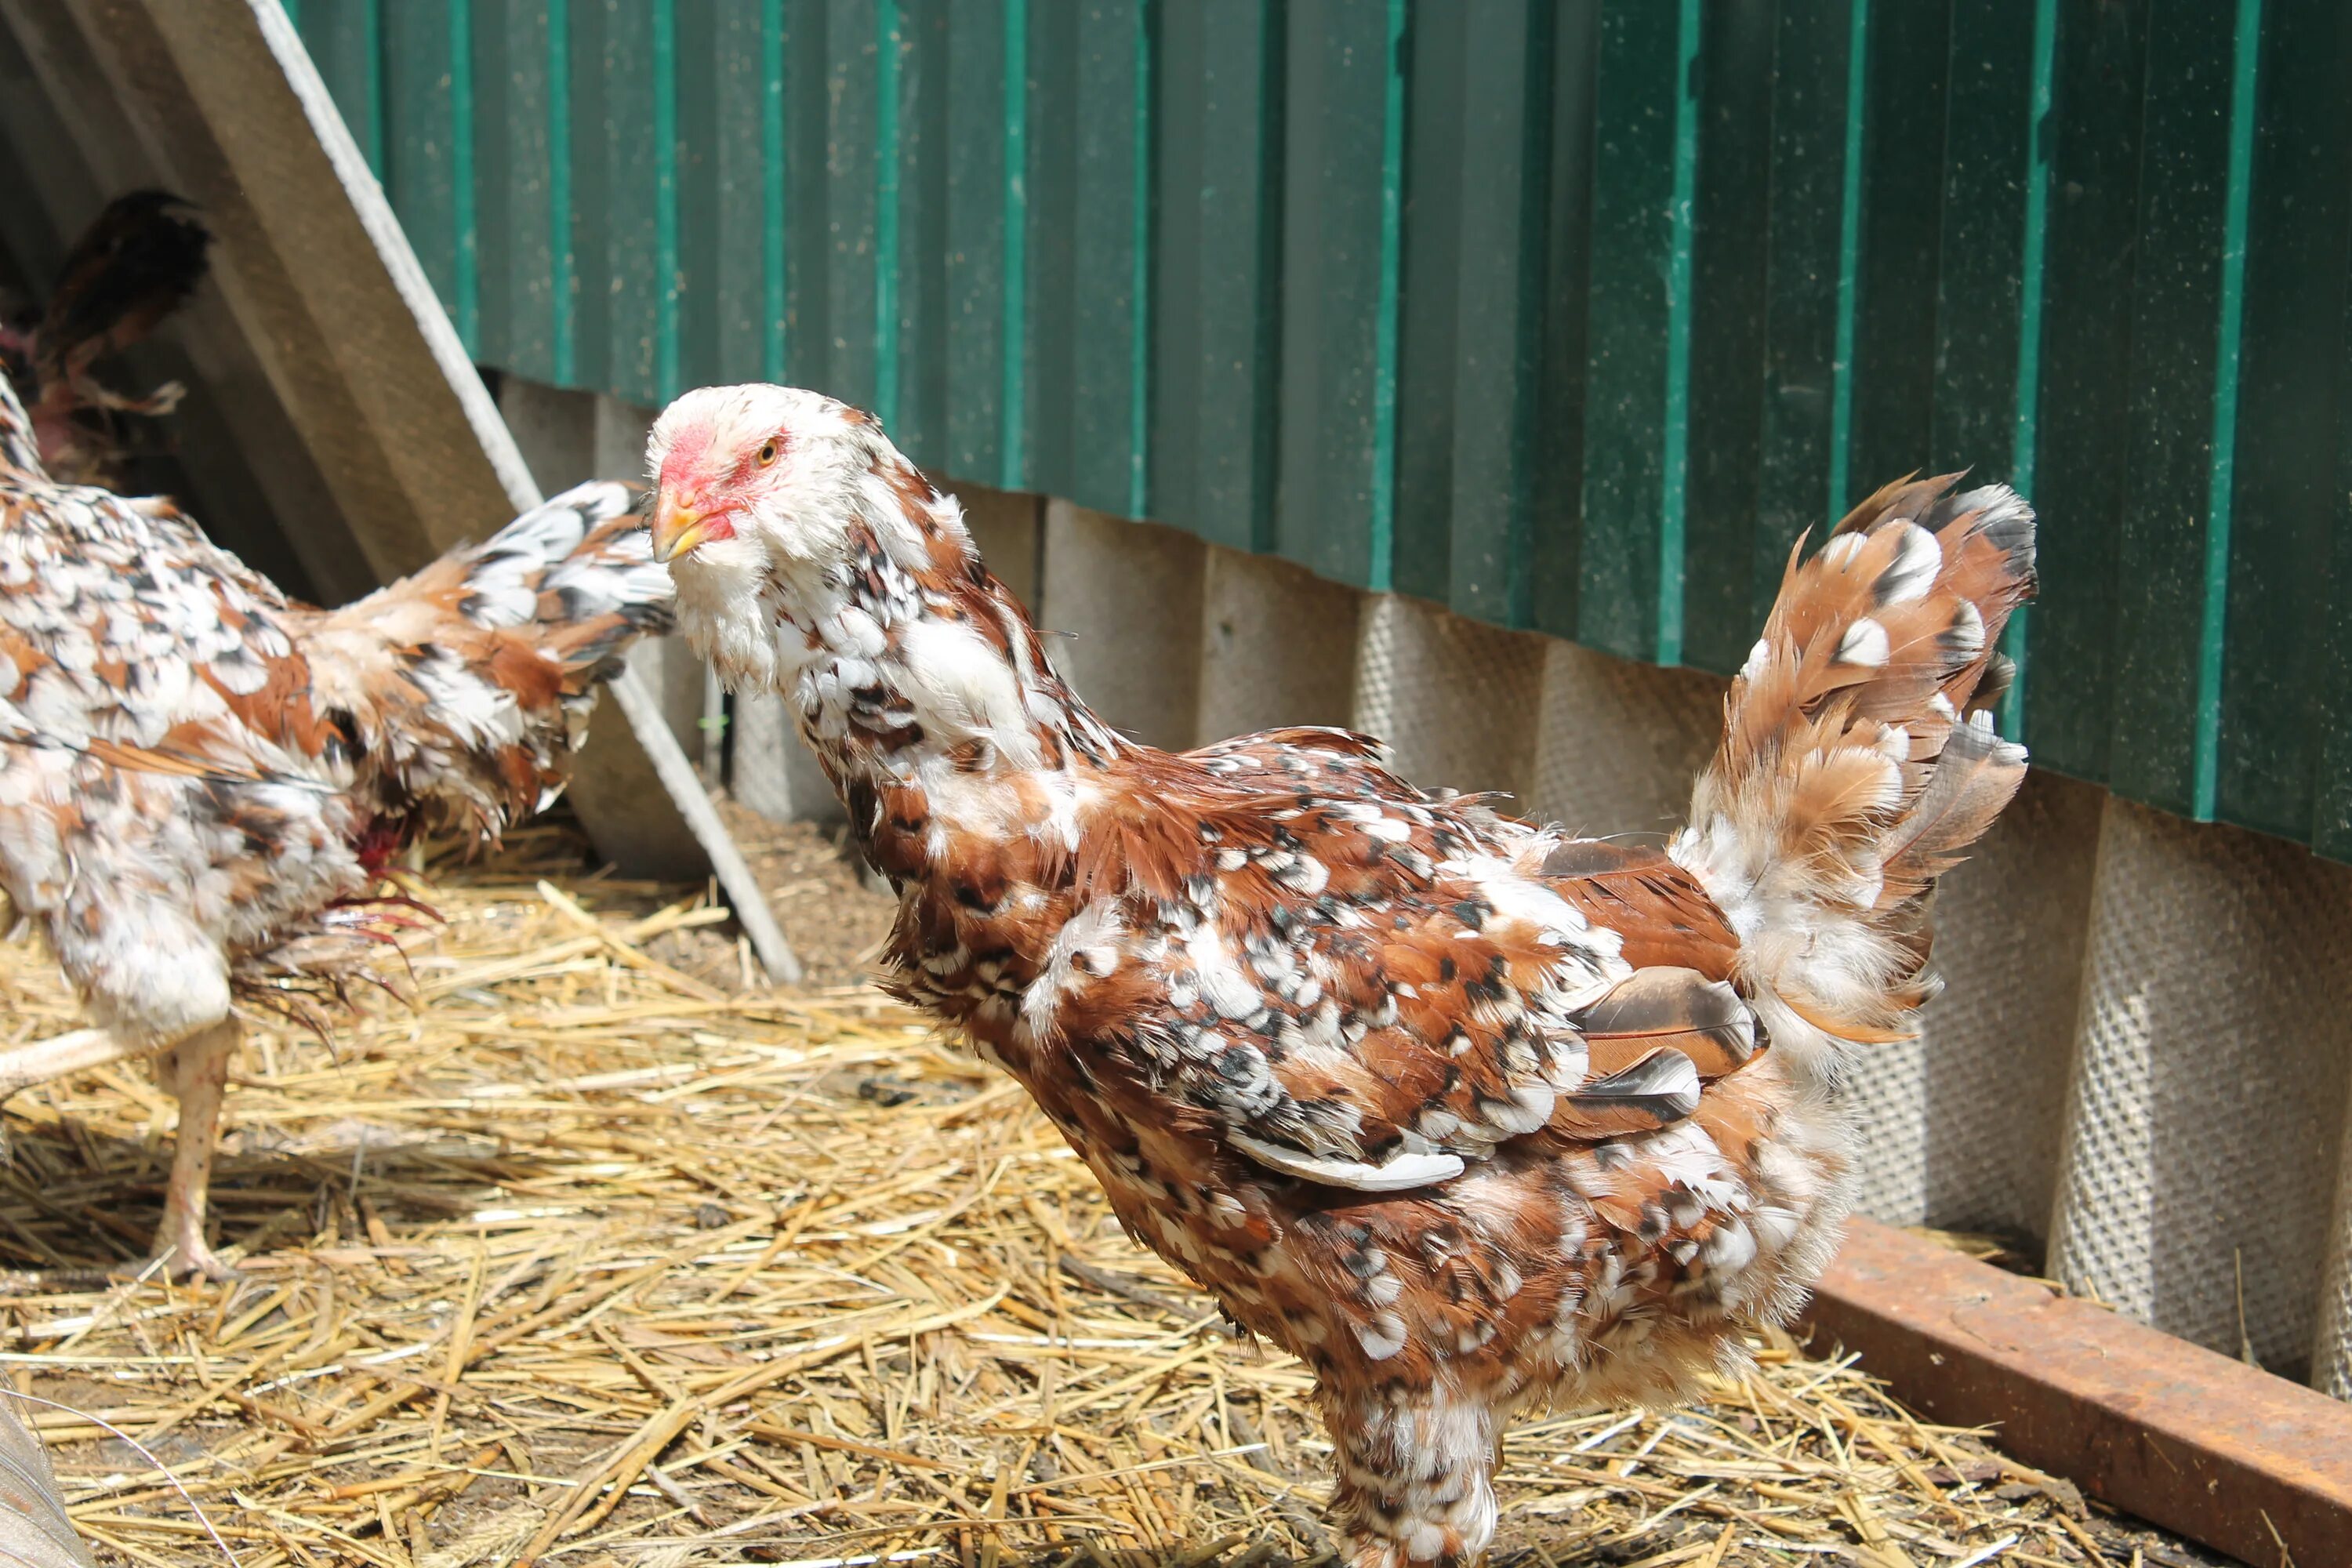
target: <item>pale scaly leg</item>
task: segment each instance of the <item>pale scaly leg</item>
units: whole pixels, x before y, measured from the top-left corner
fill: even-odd
[[[175,1277],[198,1272],[214,1280],[234,1278],[237,1271],[214,1255],[205,1237],[207,1191],[218,1134],[218,1123],[229,1066],[242,1032],[233,1016],[184,1037],[157,1060],[158,1080],[178,1100],[180,1115],[173,1164],[155,1251]]]
[[[1495,1531],[1497,1510],[1490,1479],[1503,1413],[1464,1394],[1435,1387],[1413,1389],[1392,1385],[1323,1400],[1339,1471],[1331,1511],[1344,1536],[1343,1562],[1350,1568],[1452,1568],[1476,1562]]]

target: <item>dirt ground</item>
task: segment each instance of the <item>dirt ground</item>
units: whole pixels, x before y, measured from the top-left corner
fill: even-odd
[[[892,911],[824,832],[731,815],[810,976],[791,993],[761,985],[708,891],[625,883],[587,871],[576,838],[533,828],[491,863],[434,871],[445,926],[415,944],[414,1005],[377,998],[326,1041],[295,1027],[257,1027],[234,1078],[215,1212],[246,1277],[224,1285],[131,1277],[156,1216],[172,1114],[142,1071],[101,1071],[17,1097],[0,1194],[0,1361],[35,1407],[79,1522],[113,1563],[443,1568],[530,1559],[593,1568],[759,1562],[845,1568],[872,1563],[1249,1565],[1328,1560],[1318,1513],[1328,1453],[1297,1363],[1227,1335],[1210,1302],[1122,1237],[1089,1178],[1013,1085],[939,1040],[865,983]],[[2105,1513],[1971,1435],[1921,1423],[1853,1368],[1766,1342],[1758,1373],[1682,1412],[1576,1415],[1523,1426],[1508,1442],[1496,1562],[1654,1567],[1756,1563],[2203,1564],[2219,1560]],[[73,1006],[37,946],[0,948],[7,1037],[27,1040],[68,1026]]]

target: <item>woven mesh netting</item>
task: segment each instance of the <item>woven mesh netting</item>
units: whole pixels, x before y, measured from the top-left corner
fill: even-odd
[[[2327,1234],[2328,1256],[2320,1301],[2312,1381],[2316,1387],[2336,1398],[2352,1400],[2352,1107],[2347,1107],[2346,1135],[2339,1159],[2339,1180],[2334,1218]]]
[[[1725,680],[1702,672],[1635,664],[1570,644],[1547,639],[1535,774],[1528,806],[1530,813],[1582,834],[1661,840],[1684,820],[1696,773],[1709,757],[1721,730]]]
[[[2314,1351],[2320,1290],[2327,1268],[2351,1069],[2343,1023],[2352,1000],[2352,869],[2321,861],[2301,847],[2233,828],[2199,826],[2115,799],[2104,811],[2053,1262],[2062,1279],[2169,1331],[2291,1373],[2341,1362],[2341,1345]]]
[[[1360,614],[1353,725],[1385,741],[1391,766],[1423,786],[1504,792],[1523,799],[1531,789],[1536,746],[1536,716],[1547,640],[1536,635],[1501,630],[1459,617],[1423,601],[1388,594],[1372,597]]]

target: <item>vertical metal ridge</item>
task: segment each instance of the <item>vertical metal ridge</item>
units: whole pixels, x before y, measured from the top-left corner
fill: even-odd
[[[1399,346],[1405,137],[1408,0],[1388,0],[1387,74],[1384,84],[1379,274],[1372,393],[1372,468],[1370,484],[1367,585],[1374,593],[1389,591],[1393,580]]]
[[[783,383],[787,373],[787,280],[789,223],[786,173],[782,0],[761,0],[760,33],[761,87],[761,120],[762,247],[762,375],[771,383]]]
[[[1027,257],[1026,132],[1027,129],[1027,0],[1003,0],[1004,55],[1003,272],[1003,370],[1000,487],[1012,491],[1023,489],[1026,474],[1025,447]]]
[[[478,223],[476,182],[475,98],[471,0],[449,0],[450,124],[452,163],[452,225],[454,232],[453,323],[469,356],[479,357],[479,317]]]
[[[1671,666],[1682,663],[1685,606],[1687,475],[1694,300],[1693,294],[1696,182],[1698,152],[1697,83],[1703,22],[1700,0],[1681,0],[1677,29],[1675,110],[1667,280],[1667,312],[1656,615],[1656,662]]]
[[[380,182],[383,179],[386,131],[384,99],[385,51],[381,0],[362,0],[365,49],[365,103],[361,123],[362,146],[370,170]]]
[[[546,10],[548,97],[551,374],[556,385],[571,387],[577,379],[572,172],[571,60],[568,5],[555,4]]]
[[[2025,205],[2021,250],[2021,282],[2014,422],[2011,452],[2011,485],[2031,502],[2032,499],[2038,461],[2038,432],[2043,308],[2054,88],[2058,0],[2036,0],[2032,58],[2024,191]],[[2013,612],[2003,637],[2003,651],[2014,665],[2013,680],[2001,700],[1999,715],[2001,732],[2011,741],[2023,740],[2031,605],[2021,605]]]
[[[1251,434],[1248,536],[1252,550],[1266,553],[1276,550],[1277,498],[1282,468],[1284,346],[1281,313],[1284,283],[1286,184],[1287,176],[1288,9],[1272,0],[1258,0],[1259,82],[1256,102],[1259,163],[1253,239],[1257,259],[1252,321],[1251,410],[1256,427]]]
[[[1140,519],[1149,515],[1150,473],[1149,460],[1151,367],[1152,247],[1155,236],[1155,190],[1153,173],[1156,144],[1154,79],[1157,0],[1138,0],[1133,65],[1134,82],[1130,306],[1129,515]]]
[[[1848,511],[1850,453],[1860,258],[1863,164],[1865,144],[1869,0],[1850,0],[1850,7],[1834,348],[1832,352],[1832,389],[1828,479],[1829,522],[1832,524]]]
[[[2231,533],[2240,380],[2239,348],[2242,332],[2255,100],[2258,85],[2262,0],[2239,0],[2234,44],[2211,442],[2198,658],[2194,745],[2193,816],[2201,822],[2214,818],[2218,788],[2218,757]]]
[[[653,0],[651,14],[656,195],[656,352],[655,376],[657,400],[666,405],[681,392],[681,329],[679,298],[680,255],[677,164],[677,121],[676,52],[676,0]]]
[[[876,206],[875,288],[876,414],[887,432],[898,433],[899,375],[899,313],[898,310],[900,156],[900,19],[898,0],[877,0],[876,151],[875,155]]]
[[[1521,38],[1525,58],[1521,87],[1520,181],[1516,332],[1518,356],[1507,455],[1509,479],[1505,535],[1504,624],[1514,628],[1536,628],[1537,542],[1537,498],[1543,468],[1541,431],[1547,409],[1544,364],[1552,330],[1548,319],[1552,244],[1552,193],[1559,19],[1557,7],[1538,2],[1522,7]]]

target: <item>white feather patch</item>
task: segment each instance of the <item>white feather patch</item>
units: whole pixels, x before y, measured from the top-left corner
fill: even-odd
[[[1402,1191],[1452,1179],[1461,1174],[1465,1164],[1459,1156],[1448,1153],[1401,1153],[1381,1165],[1331,1157],[1319,1157],[1262,1141],[1237,1131],[1227,1131],[1226,1142],[1260,1165],[1305,1181],[1368,1192]]]
[[[1822,549],[1821,559],[1824,565],[1832,568],[1842,569],[1864,548],[1864,536],[1859,533],[1845,533],[1835,536]]]
[[[1934,535],[1906,519],[1883,525],[1897,532],[1898,542],[1895,559],[1878,583],[1878,591],[1882,604],[1903,604],[1921,597],[1930,589],[1942,565],[1941,549]]]
[[[1962,659],[1972,658],[1982,650],[1985,640],[1985,625],[1980,612],[1972,602],[1963,599],[1959,601],[1954,622],[1946,636],[1951,651]]]
[[[1841,638],[1836,654],[1836,662],[1855,667],[1874,668],[1882,668],[1888,662],[1891,651],[1889,636],[1885,626],[1874,618],[1862,617],[1850,625]]]

